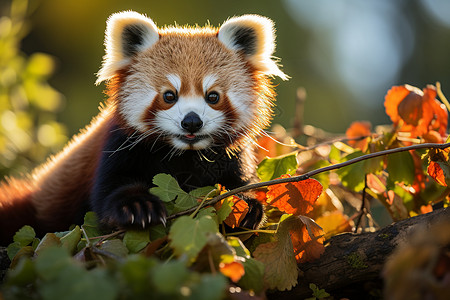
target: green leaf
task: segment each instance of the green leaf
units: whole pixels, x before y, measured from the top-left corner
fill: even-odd
[[[90,211],[92,212],[87,212],[84,219],[84,223],[82,227],[82,228],[90,240],[92,238],[101,236],[103,234],[101,230],[99,228],[99,223],[97,215],[94,212]],[[94,239],[90,241],[93,242],[100,240],[98,239]],[[83,239],[84,238],[86,236],[82,235]]]
[[[323,289],[319,289],[316,284],[311,283],[310,282],[309,287],[313,292],[313,296],[318,299],[322,299],[331,296]]]
[[[31,260],[31,258],[24,258],[26,259],[21,259],[18,263],[15,268],[9,269],[7,279],[7,285],[16,285],[22,287],[32,283],[36,278],[36,272],[34,263]]]
[[[45,250],[49,248],[52,248],[56,246],[58,247],[62,245],[61,244],[60,238],[59,238],[53,233],[47,233],[43,238],[37,247],[35,251],[37,255],[38,255]]]
[[[156,259],[151,258],[149,259],[143,256],[139,255],[130,255],[120,267],[119,272],[121,279],[125,282],[126,286],[130,288],[132,295],[127,298],[130,299],[134,296],[142,296],[141,298],[135,297],[141,299],[145,299],[145,297],[149,297],[149,294],[154,293],[154,287],[151,283],[150,273],[151,269],[158,266]]]
[[[213,197],[217,195],[219,193],[215,193],[213,192],[218,190],[215,187],[211,186],[205,186],[207,187],[203,187],[197,188],[189,192],[189,195],[196,198],[202,198],[208,195],[208,193],[210,197]]]
[[[234,203],[227,198],[226,197],[223,202],[221,207],[216,211],[217,215],[219,224],[221,224],[229,215],[232,211],[232,206],[233,208]]]
[[[257,174],[261,181],[266,181],[274,179],[279,177],[284,174],[294,175],[298,165],[296,157],[297,157],[297,151],[289,154],[273,158],[266,158],[261,161],[257,168]]]
[[[358,192],[363,190],[364,186],[364,181],[366,173],[364,169],[364,162],[358,162],[339,169],[335,172],[340,176],[341,183],[346,187],[354,191]],[[344,162],[350,160],[363,155],[362,151],[356,151],[344,157],[341,162]]]
[[[51,247],[43,251],[37,258],[35,262],[36,269],[40,277],[46,280],[51,281],[55,279],[59,276],[63,269],[72,264],[71,258],[67,250],[63,248],[57,247]]]
[[[36,269],[41,280],[39,284],[39,293],[43,299],[66,299],[70,300],[81,299],[85,300],[110,299],[116,299],[118,288],[116,283],[109,276],[106,272],[106,270],[96,269],[92,271],[88,271],[82,266],[75,263],[70,256],[66,249],[62,248],[48,248],[40,254],[36,260]]]
[[[7,254],[11,262],[16,255],[23,247],[19,242],[14,242],[10,244],[9,244],[7,248]]]
[[[225,290],[227,286],[227,279],[223,275],[219,274],[214,275],[205,273],[201,276],[200,281],[195,284],[196,285],[191,285],[191,293],[188,299],[191,300],[219,300],[225,298]]]
[[[264,280],[270,289],[277,289],[281,291],[290,289],[297,284],[298,270],[292,242],[289,232],[292,226],[293,221],[298,221],[293,217],[288,217],[282,223],[281,221],[276,234],[276,241],[258,245],[253,253],[255,259],[265,264]]]
[[[204,216],[198,219],[193,219],[187,216],[182,216],[175,220],[169,232],[170,245],[174,250],[174,254],[177,256],[186,255],[190,261],[194,259],[207,242],[207,238],[208,234],[217,232],[218,231],[216,223],[210,216]]]
[[[150,237],[149,230],[128,230],[125,234],[123,240],[123,242],[128,249],[131,253],[137,253],[143,249],[150,241]]]
[[[169,261],[169,262],[162,264],[156,268],[151,269],[152,277],[152,281],[155,287],[157,287],[159,291],[166,295],[175,294],[179,294],[179,288],[184,285],[182,284],[187,280],[189,273],[184,263],[180,261]]]
[[[161,201],[165,202],[169,202],[173,200],[180,195],[189,195],[181,189],[178,184],[176,180],[172,176],[168,174],[161,173],[153,176],[153,183],[157,186],[150,189],[150,193],[160,198]]]
[[[245,273],[238,283],[241,287],[247,290],[253,290],[258,293],[264,290],[264,273],[265,267],[264,263],[252,258],[248,258],[243,262]]]
[[[198,205],[199,204],[196,197],[191,196],[191,195],[184,192],[183,193],[185,194],[178,194],[177,198],[175,201],[174,210],[173,212],[175,213],[186,210]]]
[[[14,242],[20,243],[18,244],[22,246],[22,247],[31,244],[36,236],[36,234],[34,230],[31,226],[25,225],[18,231],[16,233],[13,238]]]
[[[61,240],[62,246],[68,249],[70,253],[74,253],[81,238],[81,231],[79,226],[77,224],[74,229],[62,237]]]
[[[166,236],[168,233],[168,229],[161,224],[157,224],[159,225],[152,226],[149,228],[150,240],[151,241],[153,241]]]
[[[110,239],[112,240],[107,240],[103,242],[100,246],[100,250],[101,249],[108,252],[113,254],[119,257],[123,257],[124,258],[129,254],[129,250],[128,249],[120,239]]]
[[[99,225],[98,218],[96,214],[94,212],[90,211],[86,213],[84,219],[84,225],[87,225],[93,227],[98,227]]]
[[[397,183],[402,182],[408,185],[412,185],[414,181],[415,173],[414,161],[410,153],[405,151],[399,153],[395,153],[387,156],[387,172],[388,170],[390,180]]]

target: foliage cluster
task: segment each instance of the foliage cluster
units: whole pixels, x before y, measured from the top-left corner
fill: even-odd
[[[372,133],[368,122],[354,122],[346,132],[347,137],[307,148],[303,147],[290,140],[290,147],[276,143],[272,137],[264,137],[260,142],[279,156],[262,159],[256,172],[262,181],[278,180],[263,188],[254,190],[254,196],[265,205],[267,220],[257,231],[238,227],[248,212],[248,205],[234,191],[228,192],[221,186],[199,188],[188,193],[182,190],[174,178],[168,174],[157,174],[152,181],[156,185],[148,191],[158,196],[166,205],[170,216],[167,226],[159,225],[140,231],[103,231],[92,211],[88,213],[82,226],[75,226],[66,232],[50,233],[38,240],[31,227],[24,227],[16,235],[7,250],[13,264],[3,288],[4,295],[11,299],[27,297],[48,299],[70,294],[76,297],[129,298],[141,298],[151,295],[157,298],[170,297],[176,299],[219,299],[233,295],[262,297],[267,290],[289,290],[297,284],[300,263],[318,259],[324,251],[324,240],[338,233],[357,229],[372,230],[377,224],[360,225],[362,217],[373,221],[368,203],[370,199],[381,202],[395,221],[429,211],[435,203],[446,202],[449,191],[444,187],[449,179],[449,164],[446,143],[447,110],[435,97],[429,97],[425,94],[441,91],[429,85],[424,92],[409,86],[391,88],[386,97],[385,106],[394,124]],[[398,153],[363,160],[341,167],[331,172],[321,172],[330,166],[369,154],[393,149]],[[408,145],[431,140],[436,144],[424,144],[445,149],[415,150]],[[424,121],[426,101],[432,101],[433,119]],[[296,174],[309,174],[307,170],[316,170],[314,178],[295,178]],[[403,101],[409,101],[409,97],[419,98],[406,106],[407,114],[401,110]],[[314,286],[311,295],[329,295],[318,287]],[[350,202],[355,208],[352,216],[345,207]],[[398,112],[397,119],[389,113],[393,110]],[[399,94],[395,91],[407,89],[408,93]],[[298,148],[293,152],[283,153],[293,147]],[[423,106],[414,111],[413,104]],[[416,111],[422,111],[415,120]]]
[[[224,186],[205,187],[189,192],[183,191],[170,174],[158,174],[150,191],[164,202],[170,215],[167,226],[159,225],[140,231],[108,231],[101,227],[93,213],[86,214],[83,226],[74,226],[65,232],[49,233],[39,240],[31,227],[27,226],[18,231],[7,251],[13,263],[0,293],[7,299],[112,299],[123,298],[220,299],[228,296],[261,297],[268,290],[289,290],[297,284],[299,268],[303,262],[319,259],[324,250],[324,241],[335,234],[355,230],[374,230],[377,226],[370,209],[370,203],[380,203],[394,221],[430,211],[435,203],[448,203],[450,172],[448,150],[437,149],[400,151],[405,147],[422,143],[442,143],[447,139],[448,103],[438,87],[429,86],[422,90],[406,85],[392,88],[386,95],[385,107],[393,125],[379,126],[373,130],[368,122],[355,122],[348,129],[345,137],[320,142],[314,134],[309,136],[310,147],[304,147],[296,143],[283,128],[275,137],[265,136],[258,142],[262,147],[257,173],[261,181],[292,178],[292,182],[274,183],[265,188],[253,189],[254,196],[265,205],[266,221],[257,231],[238,227],[248,212],[248,205],[234,192],[228,193]],[[63,102],[60,95],[45,82],[54,68],[51,58],[41,53],[28,57],[18,51],[18,42],[26,31],[25,20],[26,0],[14,0],[11,18],[0,18],[0,154],[3,166],[10,167],[24,163],[23,159],[41,159],[47,152],[65,141],[63,126],[55,120],[54,114]],[[335,164],[348,162],[355,158],[398,148],[398,153],[362,160],[328,172],[319,171]],[[328,293],[312,284],[311,295],[316,298],[328,297]],[[312,170],[320,170],[311,178],[294,178]],[[445,106],[436,99],[437,93]]]
[[[28,34],[29,26],[26,19],[29,13],[28,0],[14,0],[12,2],[10,16],[0,16],[0,176],[10,175],[10,169],[18,173],[29,169],[35,162],[42,161],[51,152],[58,150],[66,141],[65,126],[56,120],[55,114],[63,105],[63,96],[47,83],[49,76],[53,73],[55,64],[52,57],[43,53],[34,53],[29,56],[20,51],[20,41]]]

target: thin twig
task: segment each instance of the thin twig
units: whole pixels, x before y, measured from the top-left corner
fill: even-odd
[[[334,170],[359,162],[369,159],[390,154],[413,150],[432,148],[439,149],[450,148],[450,143],[441,144],[437,143],[426,143],[422,144],[414,145],[381,151],[360,156],[341,163],[336,164],[310,171],[301,175],[285,178],[276,179],[268,181],[251,184],[233,189],[223,194],[217,196],[202,205],[200,208],[213,205],[222,200],[230,196],[250,190],[268,186],[277,184],[302,181],[321,173]],[[185,215],[190,214],[195,211],[197,207],[192,208],[172,215],[167,218],[169,220]]]

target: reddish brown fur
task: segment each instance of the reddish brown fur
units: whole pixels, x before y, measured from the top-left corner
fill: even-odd
[[[15,232],[21,228],[24,225],[36,226],[35,211],[31,203],[31,198],[33,191],[35,188],[31,181],[26,179],[22,180],[14,179],[9,179],[0,184],[0,241],[9,241]]]
[[[161,97],[164,90],[160,89],[171,85],[165,75],[175,73],[180,76],[182,84],[179,94],[188,95],[203,94],[202,80],[207,73],[217,74],[218,78],[213,88],[218,89],[230,90],[233,85],[245,83],[254,93],[255,102],[251,106],[257,119],[252,120],[251,127],[244,130],[248,137],[237,141],[230,146],[231,150],[239,148],[243,143],[259,134],[262,129],[268,126],[271,118],[274,94],[270,79],[264,74],[253,67],[244,59],[242,54],[228,49],[217,39],[217,29],[208,28],[168,28],[160,30],[160,39],[155,47],[138,54],[132,64],[116,73],[108,82],[108,104],[83,132],[75,137],[60,153],[53,157],[23,180],[12,179],[0,185],[0,243],[5,243],[15,231],[25,224],[34,225],[38,232],[65,230],[69,227],[88,196],[106,137],[112,121],[127,129],[128,125],[121,113],[121,98],[125,92],[121,89],[127,77],[137,73],[145,78],[159,94],[155,99],[149,99],[149,104],[154,100],[152,106],[144,109],[151,110],[169,109],[170,105],[164,102]],[[219,102],[211,107],[225,112],[230,123],[239,117],[225,95]],[[152,118],[152,114],[146,114],[145,118]]]

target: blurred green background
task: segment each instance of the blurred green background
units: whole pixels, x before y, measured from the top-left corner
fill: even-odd
[[[106,98],[102,93],[104,86],[95,86],[96,75],[102,61],[105,21],[110,14],[123,10],[133,10],[146,14],[155,21],[158,26],[177,24],[203,25],[208,22],[217,27],[230,16],[252,13],[267,16],[275,21],[277,30],[277,50],[275,55],[281,58],[284,72],[292,77],[287,83],[277,79],[278,105],[274,121],[288,128],[294,118],[296,89],[303,86],[308,94],[304,112],[304,122],[332,132],[344,132],[351,122],[357,120],[368,120],[376,125],[390,122],[383,108],[384,96],[391,86],[407,83],[421,88],[430,83],[441,82],[445,94],[450,95],[450,1],[444,0],[278,0],[232,0],[222,1],[202,0],[178,1],[98,0],[29,0],[28,5],[28,22],[19,41],[20,52],[24,57],[31,58],[37,53],[47,53],[53,57],[55,64],[48,62],[38,63],[50,69],[40,75],[53,89],[48,96],[39,93],[44,107],[47,99],[54,104],[52,108],[42,110],[60,113],[53,120],[48,113],[46,123],[53,122],[47,129],[57,133],[51,151],[55,151],[63,142],[63,134],[70,136],[86,125],[97,112],[97,106]],[[0,16],[10,15],[11,0],[0,0]],[[17,7],[28,1],[15,0]],[[7,57],[0,47],[0,59]],[[5,31],[4,27],[0,27],[0,37]],[[45,137],[45,130],[41,130],[41,138]],[[61,126],[58,122],[63,123],[67,129]],[[44,56],[38,59],[48,59]]]

